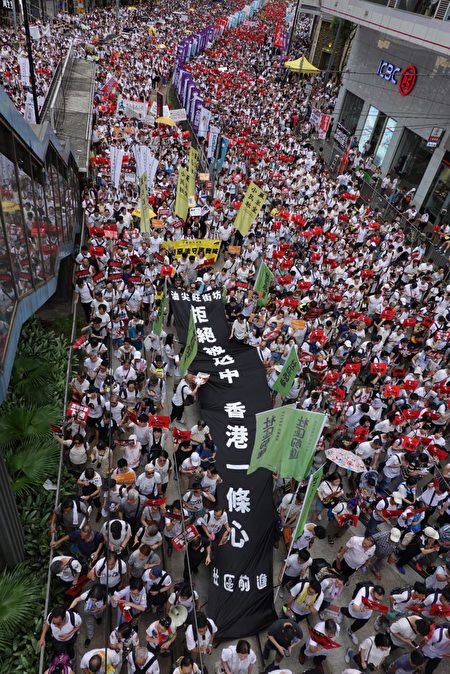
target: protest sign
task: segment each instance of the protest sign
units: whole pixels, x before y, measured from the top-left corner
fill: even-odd
[[[245,237],[253,224],[267,199],[266,195],[262,189],[252,182],[248,187],[243,201],[239,209],[233,226]]]

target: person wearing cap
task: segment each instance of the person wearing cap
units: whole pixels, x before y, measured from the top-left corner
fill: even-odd
[[[147,499],[154,499],[161,495],[161,478],[159,473],[155,471],[155,466],[151,463],[147,463],[144,468],[144,472],[139,475],[136,481],[136,488],[142,496],[143,496]]]
[[[369,536],[373,534],[377,531],[378,527],[383,521],[390,524],[390,519],[399,515],[399,510],[401,511],[403,502],[402,495],[398,492],[393,492],[392,495],[382,498],[378,501],[373,509],[372,513],[366,528],[365,535]]]
[[[171,576],[159,566],[153,566],[145,571],[142,577],[147,593],[147,602],[149,606],[153,606],[158,610],[163,611],[168,600],[173,585]]]
[[[188,457],[183,460],[180,466],[179,472],[180,476],[180,486],[183,492],[186,489],[190,482],[195,481],[201,476],[201,458],[198,452],[192,452]]]
[[[156,655],[169,655],[169,650],[172,646],[177,636],[177,629],[173,622],[169,616],[165,616],[150,624],[146,631],[147,649]]]
[[[386,559],[388,562],[395,561],[395,555],[401,537],[401,533],[400,529],[394,527],[390,529],[372,534],[372,537],[375,543],[375,553],[371,559],[367,563],[367,567],[377,579],[379,581],[383,580],[381,573],[384,567]]]
[[[439,538],[439,533],[433,528],[427,525],[421,534],[416,532],[405,548],[399,552],[398,558],[396,564],[397,569],[404,575],[405,573],[405,565],[412,561],[414,557],[420,554],[425,558],[439,551],[440,547],[438,542]]]
[[[136,434],[131,434],[128,439],[122,443],[123,447],[123,451],[124,457],[127,461],[128,465],[134,470],[138,468],[140,464],[141,454],[141,446],[140,442],[138,442]]]

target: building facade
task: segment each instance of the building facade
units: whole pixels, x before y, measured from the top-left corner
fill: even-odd
[[[416,188],[415,203],[429,209],[435,219],[448,204],[450,187],[450,111],[448,105],[450,94],[450,58],[402,40],[395,40],[378,31],[359,26],[353,41],[347,65],[342,77],[342,85],[335,110],[335,124],[340,123],[353,137],[361,152],[373,153],[375,165],[380,166],[383,174],[394,173],[400,176],[404,187]]]

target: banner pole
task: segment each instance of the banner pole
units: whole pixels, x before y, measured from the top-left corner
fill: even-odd
[[[300,516],[302,515],[302,511],[300,511],[294,528],[293,529],[293,534],[289,548],[287,552],[286,558],[284,562],[281,574],[281,578],[283,577],[287,566],[287,560],[291,554],[294,542],[294,534],[296,530]],[[274,603],[277,599],[280,591],[281,585],[281,581],[279,581],[274,600]],[[295,495],[298,491],[298,487],[295,493]],[[300,482],[299,485],[300,487]]]

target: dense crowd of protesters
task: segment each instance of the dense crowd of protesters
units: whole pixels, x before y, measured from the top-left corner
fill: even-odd
[[[198,672],[214,643],[217,626],[199,607],[202,602],[191,582],[200,568],[210,566],[217,545],[227,545],[230,533],[227,512],[219,497],[221,478],[215,467],[216,443],[203,419],[186,428],[187,405],[195,402],[198,389],[194,375],[179,376],[180,349],[169,316],[160,335],[153,332],[163,291],[162,268],[169,269],[169,284],[200,293],[224,287],[231,338],[257,349],[274,405],[289,404],[326,415],[326,425],[315,461],[327,467],[309,522],[287,557],[279,578],[282,600],[288,594],[282,617],[270,627],[263,654],[268,669],[279,667],[284,657],[294,651],[301,664],[320,671],[332,643],[350,639],[355,648],[346,652],[349,672],[388,669],[393,674],[431,673],[450,653],[450,558],[450,500],[446,443],[449,413],[450,372],[448,356],[450,288],[446,283],[446,269],[435,269],[420,245],[412,249],[397,218],[383,219],[360,200],[359,187],[366,160],[354,148],[338,176],[333,176],[311,144],[310,105],[332,114],[338,86],[315,77],[308,97],[304,81],[291,82],[273,45],[274,27],[286,11],[282,2],[271,2],[251,23],[229,31],[188,65],[216,122],[230,141],[213,196],[198,179],[195,193],[203,215],[182,221],[174,212],[178,167],[186,165],[189,133],[127,117],[117,104],[119,96],[143,102],[171,77],[177,41],[185,34],[239,8],[237,1],[218,5],[198,4],[185,21],[181,2],[155,9],[121,10],[119,19],[101,9],[86,17],[59,17],[46,43],[38,43],[51,68],[68,45],[53,38],[62,33],[98,60],[91,166],[95,179],[86,184],[82,196],[87,238],[76,260],[77,276],[75,296],[85,323],[79,340],[80,368],[70,385],[72,404],[87,407],[87,419],[69,416],[57,437],[73,477],[73,494],[63,499],[51,517],[54,581],[67,587],[67,603],[52,608],[39,640],[41,647],[50,635],[55,656],[50,672],[72,659],[80,628],[85,636],[80,672],[112,671],[126,661],[129,673],[146,671],[157,674],[162,657],[181,651],[175,672]],[[138,190],[132,148],[137,143],[148,145],[159,162],[150,201],[158,223],[148,234],[140,231]],[[279,517],[274,532],[274,547],[289,540],[302,504],[304,488],[273,476]],[[232,225],[250,180],[266,192],[268,201],[245,238]],[[229,674],[251,673],[257,657],[244,638],[222,650],[218,669]],[[219,238],[222,250],[216,263],[207,265],[203,249],[177,256],[172,241]],[[280,398],[273,385],[292,348],[296,349],[302,367],[287,396]],[[261,308],[252,289],[262,260],[275,274],[267,304]],[[2,63],[13,99],[20,109],[24,100],[13,55],[2,49]],[[350,451],[365,464],[362,473],[351,472],[324,457],[330,447]],[[117,190],[110,181],[108,158],[111,143],[125,149],[123,173]],[[107,649],[89,648],[105,612],[112,610],[113,624]],[[195,523],[200,535],[179,550],[176,539],[188,523]],[[390,591],[383,585],[383,570],[388,563],[398,573],[399,587]],[[184,555],[184,577],[180,582],[172,573],[173,556]],[[306,48],[308,19],[302,17],[295,48]],[[314,540],[327,540],[328,558],[314,557]],[[186,609],[184,629],[174,624],[174,606]],[[115,224],[119,239],[110,244],[103,227]],[[411,223],[416,218],[407,199],[402,207]],[[340,598],[349,583],[353,593],[349,603]],[[362,583],[354,580],[357,571],[368,573]],[[409,585],[401,581],[404,574],[417,579]],[[182,651],[174,649],[186,632]],[[145,643],[138,631],[145,626]]]

